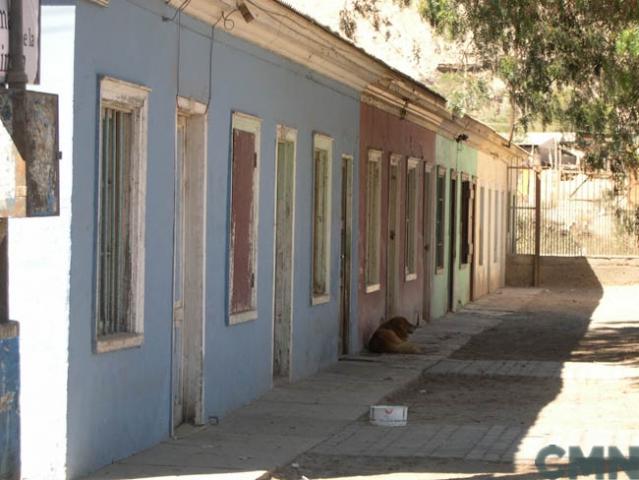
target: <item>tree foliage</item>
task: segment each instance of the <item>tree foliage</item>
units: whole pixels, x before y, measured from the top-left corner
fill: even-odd
[[[557,121],[565,130],[574,131],[591,164],[597,167],[610,160],[614,170],[620,171],[639,166],[639,0],[421,0],[420,14],[439,31],[453,40],[472,44],[476,61],[490,69],[505,82],[516,117],[515,124],[525,129],[538,120],[545,125]]]

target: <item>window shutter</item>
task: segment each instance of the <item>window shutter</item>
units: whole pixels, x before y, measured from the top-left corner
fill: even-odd
[[[254,310],[255,286],[255,253],[256,245],[255,232],[256,206],[255,189],[256,185],[255,178],[257,155],[255,141],[256,137],[254,133],[234,128],[233,133],[232,183],[230,243],[231,249],[231,286],[230,313],[234,314]]]

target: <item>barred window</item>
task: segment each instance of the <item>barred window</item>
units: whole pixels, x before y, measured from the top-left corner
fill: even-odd
[[[368,155],[366,174],[366,245],[365,274],[366,292],[372,292],[380,289],[380,244],[381,222],[381,187],[382,183],[381,170],[381,162],[382,152],[375,150],[369,150]]]
[[[407,162],[405,209],[405,280],[409,281],[417,278],[416,244],[417,228],[417,209],[418,175],[417,167],[419,163],[418,159],[410,158]]]
[[[330,196],[331,189],[330,174],[330,167],[332,155],[332,138],[317,133],[314,137],[313,164],[313,233],[312,256],[312,303],[315,304],[328,302],[330,295],[330,219],[331,215]]]
[[[100,83],[100,137],[97,253],[96,352],[101,352],[137,346],[142,343],[144,298],[144,214],[145,208],[147,121],[147,102],[149,89],[105,76]]]

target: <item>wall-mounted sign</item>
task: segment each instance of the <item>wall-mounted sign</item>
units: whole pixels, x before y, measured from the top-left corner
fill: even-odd
[[[25,59],[25,68],[29,84],[39,84],[39,69],[40,61],[39,57],[40,47],[40,0],[22,0],[23,12],[23,43]],[[0,0],[0,83],[5,82],[6,74],[9,67],[9,13],[11,0]]]

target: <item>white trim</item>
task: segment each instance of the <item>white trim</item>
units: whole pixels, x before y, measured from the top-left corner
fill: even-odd
[[[293,128],[283,125],[279,124],[277,125],[276,134],[277,136],[276,141],[279,140],[291,142],[295,144],[294,152],[296,153],[297,145],[297,130]],[[277,154],[277,147],[276,152]]]
[[[333,142],[333,138],[327,135],[320,133],[314,133],[313,139],[314,145],[314,149],[321,149],[326,150],[332,153]],[[332,159],[329,155],[329,164]]]
[[[311,305],[316,306],[314,305],[319,305],[329,303],[330,301],[330,294],[327,294],[323,295],[313,295],[311,301]]]
[[[312,164],[313,166],[312,187],[311,191],[313,196],[311,223],[314,227],[315,209],[314,199],[315,177],[315,150],[323,150],[327,152],[327,165],[325,190],[327,215],[325,219],[325,226],[324,239],[326,247],[326,252],[324,260],[324,277],[325,291],[320,294],[314,294],[314,249],[315,233],[313,228],[311,243],[311,305],[316,305],[330,302],[331,290],[331,238],[333,213],[332,210],[332,175],[333,153],[333,139],[326,135],[319,133],[313,133],[313,139]]]
[[[148,100],[150,88],[103,75],[100,80],[98,117],[99,133],[98,162],[100,166],[98,176],[98,190],[101,184],[102,144],[102,107],[113,107],[129,111],[132,117],[131,156],[132,169],[131,228],[131,245],[132,255],[131,278],[131,303],[129,324],[130,334],[143,334],[144,330],[145,263],[145,222],[148,133]],[[111,335],[99,336],[96,329],[94,341],[96,353],[122,348],[130,348],[128,341],[106,342],[112,344],[106,348],[103,340],[107,340]],[[98,193],[97,217],[96,228],[100,228],[100,197]],[[98,318],[99,301],[96,301],[95,324]],[[96,271],[99,279],[99,258],[96,258]],[[97,252],[100,252],[100,234],[98,238]],[[98,284],[96,280],[96,298],[99,298]]]
[[[374,283],[376,284],[371,284],[366,286],[365,288],[365,292],[368,293],[372,293],[380,290],[381,288],[381,284],[379,283]]]
[[[178,96],[177,99],[177,107],[179,112],[189,115],[202,115],[206,114],[206,104],[200,102],[192,98],[188,97]]]
[[[258,318],[257,308],[253,310],[247,311],[239,313],[229,315],[229,325],[234,325],[245,322],[255,320]]]
[[[95,343],[95,350],[97,354],[111,352],[119,350],[134,348],[140,347],[143,343],[144,339],[144,335],[139,333],[120,333],[99,337]]]
[[[232,119],[231,136],[230,143],[231,159],[229,177],[230,181],[229,186],[229,212],[228,231],[230,236],[233,212],[232,195],[233,181],[232,177],[233,145],[233,130],[240,130],[255,134],[256,165],[253,178],[254,212],[254,221],[253,228],[254,242],[253,263],[254,285],[251,302],[253,310],[231,314],[231,291],[233,283],[233,246],[229,241],[229,253],[228,257],[229,267],[227,296],[228,320],[228,325],[234,325],[248,321],[257,319],[258,297],[258,288],[259,278],[258,274],[259,238],[260,182],[261,156],[261,124],[262,120],[258,117],[240,112],[232,112]]]

